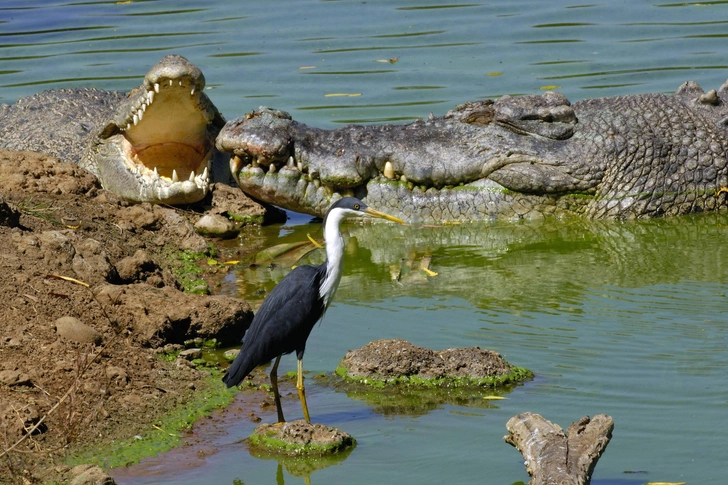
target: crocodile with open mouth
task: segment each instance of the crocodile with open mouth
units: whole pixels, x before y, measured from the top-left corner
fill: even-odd
[[[288,113],[264,107],[227,123],[216,139],[218,149],[231,154],[230,168],[247,195],[287,209],[322,216],[334,199],[353,194],[373,206],[410,221],[434,222],[529,218],[578,214],[593,218],[638,218],[715,210],[725,207],[728,181],[728,83],[706,93],[696,82],[684,83],[674,95],[650,94],[588,99],[571,104],[565,96],[555,92],[466,103],[442,116],[400,125],[351,125],[333,130],[322,130],[294,121]]]
[[[94,89],[66,89],[45,91],[19,100],[14,105],[0,105],[0,147],[7,149],[42,152],[64,161],[76,163],[98,177],[103,187],[129,201],[174,204],[194,203],[204,198],[211,182],[233,182],[229,174],[227,156],[215,150],[214,141],[225,120],[204,92],[205,79],[200,69],[182,56],[168,55],[152,67],[144,78],[143,83],[128,94]]]

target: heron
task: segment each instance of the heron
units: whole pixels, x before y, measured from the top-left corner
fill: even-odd
[[[296,267],[273,289],[261,305],[244,337],[241,349],[222,379],[229,389],[238,384],[256,367],[275,359],[270,376],[279,423],[285,423],[277,383],[277,371],[282,355],[296,352],[297,362],[297,388],[305,420],[310,423],[310,418],[305,396],[302,361],[307,340],[314,325],[321,319],[332,300],[341,279],[345,244],[340,232],[340,221],[350,217],[372,217],[385,219],[403,224],[401,219],[373,209],[357,198],[345,197],[332,204],[324,217],[323,229],[327,259],[319,266],[304,265]]]

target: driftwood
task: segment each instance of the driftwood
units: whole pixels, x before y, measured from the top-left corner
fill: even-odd
[[[527,471],[532,478],[528,485],[588,485],[596,463],[610,440],[614,425],[613,418],[604,414],[596,415],[591,419],[587,416],[571,424],[565,435],[560,426],[552,423],[537,414],[526,412],[513,417],[505,424],[509,434],[504,437],[505,441],[518,449],[523,455]]]

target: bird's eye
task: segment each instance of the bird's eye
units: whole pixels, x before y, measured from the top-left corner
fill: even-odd
[[[360,209],[360,205],[358,204],[354,204],[353,208],[356,210],[359,210]]]

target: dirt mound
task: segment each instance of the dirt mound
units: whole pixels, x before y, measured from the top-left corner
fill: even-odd
[[[400,339],[374,341],[360,348],[347,352],[340,365],[348,370],[348,377],[384,380],[415,376],[424,379],[462,378],[481,379],[508,374],[512,369],[511,365],[503,359],[500,354],[477,347],[449,349],[437,351],[417,346]]]

